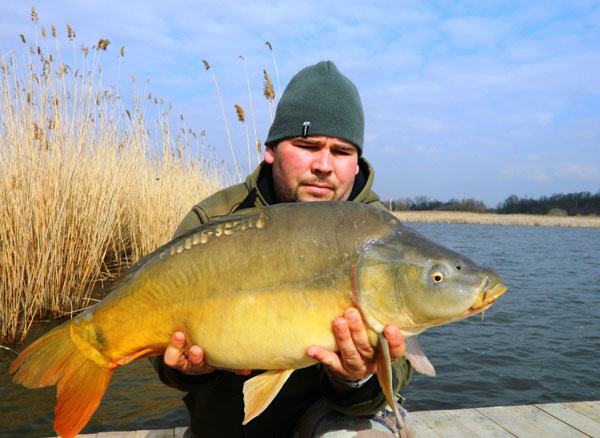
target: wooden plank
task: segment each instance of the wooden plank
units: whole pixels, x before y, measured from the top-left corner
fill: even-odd
[[[428,423],[425,414],[428,412],[409,412],[409,419],[415,431],[415,435],[419,438],[443,438],[440,434],[436,433],[436,432]]]
[[[479,436],[466,426],[458,421],[457,416],[457,410],[437,410],[435,411],[420,412],[419,417],[432,429],[439,435],[445,438],[479,438]]]
[[[515,438],[515,435],[514,435],[495,423],[475,409],[463,409],[453,411],[456,415],[456,420],[467,427],[479,437],[490,438]]]
[[[135,432],[134,438],[174,438],[174,429],[163,429],[161,430],[139,430]]]
[[[500,406],[496,407],[478,408],[476,410],[495,422],[503,428],[518,437],[530,437],[559,438],[569,437],[570,438],[588,438],[587,436],[538,408],[534,406]]]
[[[595,438],[600,438],[600,423],[560,403],[554,403],[552,404],[534,405],[537,407],[571,426],[581,432]]]
[[[136,433],[136,431],[111,431],[109,432],[100,432],[96,435],[94,435],[95,437],[100,438],[134,438]]]
[[[466,436],[475,436],[483,438],[515,438],[515,436],[498,425],[482,414],[473,409],[461,409],[445,411],[448,414],[443,416],[438,413],[441,411],[423,411],[410,413],[410,417],[412,421],[419,438],[436,438],[456,435],[463,436],[464,427],[468,429]],[[443,427],[444,433],[441,434],[440,422],[444,422]]]
[[[567,407],[576,411],[597,422],[600,422],[600,401],[586,401],[582,402],[576,402],[562,403]]]

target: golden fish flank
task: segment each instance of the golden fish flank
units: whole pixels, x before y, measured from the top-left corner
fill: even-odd
[[[102,399],[114,368],[144,357],[163,354],[173,332],[182,329],[190,343],[202,345],[208,363],[219,368],[269,370],[244,383],[245,424],[266,409],[293,370],[314,364],[314,360],[305,354],[310,344],[332,349],[336,346],[330,323],[349,306],[357,306],[368,326],[370,342],[377,348],[377,377],[390,406],[394,406],[390,358],[382,332],[384,325],[395,324],[406,334],[407,357],[418,371],[432,375],[435,371],[418,346],[414,336],[429,327],[465,318],[489,308],[506,289],[498,275],[491,269],[481,268],[463,256],[434,243],[407,227],[402,226],[392,214],[362,204],[333,202],[294,203],[246,210],[236,215],[206,224],[167,244],[140,261],[115,284],[114,289],[102,302],[40,338],[21,353],[9,369],[14,381],[29,387],[57,386],[54,428],[63,438],[72,438],[84,427]]]
[[[161,260],[170,255],[171,256],[181,253],[185,249],[189,249],[200,243],[205,243],[214,237],[220,237],[224,235],[230,235],[236,232],[243,231],[254,228],[260,229],[264,228],[266,222],[269,218],[266,213],[259,213],[256,217],[252,217],[219,223],[205,230],[196,233],[191,236],[185,238],[185,240],[177,246],[172,247],[168,250],[162,252],[160,256]]]

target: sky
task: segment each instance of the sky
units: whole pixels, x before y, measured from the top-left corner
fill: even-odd
[[[62,52],[71,45],[66,35],[67,23],[76,33],[74,47],[95,45],[100,38],[111,40],[106,52],[99,53],[105,83],[119,88],[125,107],[133,102],[132,75],[137,91],[149,92],[172,105],[171,116],[174,125],[205,132],[205,140],[219,161],[224,160],[233,175],[233,160],[226,134],[228,125],[236,159],[243,177],[249,170],[245,125],[237,120],[234,104],[242,105],[249,121],[250,100],[245,72],[247,68],[256,123],[248,125],[252,144],[254,125],[259,139],[265,140],[271,120],[269,104],[262,95],[265,68],[273,81],[277,99],[295,72],[320,60],[332,60],[358,87],[363,103],[366,121],[364,155],[375,167],[375,190],[383,200],[424,196],[442,201],[472,197],[493,208],[511,195],[533,198],[571,192],[600,192],[600,3],[596,1],[462,1],[264,1],[59,0],[24,3],[20,0],[0,1],[0,56],[24,51],[20,33],[31,43],[42,29],[55,25]],[[217,82],[228,124],[224,123],[214,78]],[[29,16],[34,5],[40,21],[35,26]],[[207,72],[202,60],[207,60],[213,69]],[[257,157],[253,152],[250,166],[256,166]]]

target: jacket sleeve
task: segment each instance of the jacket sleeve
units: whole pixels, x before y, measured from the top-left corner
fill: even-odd
[[[375,375],[363,387],[350,391],[337,391],[330,385],[328,376],[322,366],[321,375],[321,385],[323,394],[330,407],[346,415],[372,415],[384,408],[387,402]],[[412,373],[413,368],[404,357],[393,362],[392,366],[393,386],[393,393],[398,395],[398,391],[409,383]],[[400,400],[402,403],[403,399],[400,395]]]

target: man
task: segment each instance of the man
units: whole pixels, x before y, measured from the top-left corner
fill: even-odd
[[[340,352],[329,351],[318,346],[308,347],[307,354],[321,363],[294,372],[268,408],[245,426],[241,425],[243,417],[242,388],[244,381],[259,372],[248,370],[219,370],[205,363],[202,346],[185,347],[185,333],[175,332],[163,357],[154,358],[153,362],[163,383],[189,393],[184,398],[191,420],[191,426],[185,434],[189,437],[237,437],[338,436],[335,431],[372,429],[391,436],[394,427],[385,408],[386,402],[376,377],[375,351],[368,342],[366,330],[358,310],[352,307],[331,323]],[[305,68],[292,78],[278,104],[275,118],[268,135],[263,163],[244,182],[220,191],[196,205],[183,220],[175,232],[176,237],[212,219],[229,215],[242,209],[279,203],[331,200],[350,200],[384,208],[376,194],[371,190],[374,174],[370,165],[362,156],[364,129],[364,116],[358,91],[352,82],[340,73],[330,60]],[[403,356],[406,348],[398,327],[387,326],[384,333],[388,341],[393,364],[394,391],[408,383],[412,370]]]

